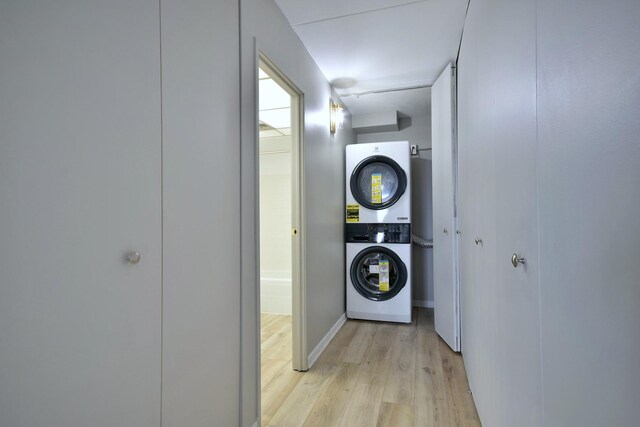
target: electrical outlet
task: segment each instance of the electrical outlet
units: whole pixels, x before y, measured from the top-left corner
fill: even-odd
[[[411,155],[418,155],[418,148],[416,144],[411,144],[410,147],[410,151]]]

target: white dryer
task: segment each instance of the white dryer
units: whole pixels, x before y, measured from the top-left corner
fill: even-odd
[[[412,305],[411,278],[411,236],[409,224],[389,223],[391,224],[347,224],[346,239],[346,252],[347,318],[407,323],[411,323]]]
[[[411,201],[410,150],[408,141],[392,142],[372,143],[347,145],[346,150],[346,223],[411,223]]]

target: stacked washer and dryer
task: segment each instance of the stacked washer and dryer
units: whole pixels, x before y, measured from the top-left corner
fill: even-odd
[[[347,318],[410,323],[412,310],[411,279],[411,206],[410,151],[408,141],[347,145],[346,150],[346,280]]]

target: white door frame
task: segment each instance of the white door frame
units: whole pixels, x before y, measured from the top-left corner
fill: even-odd
[[[291,205],[292,211],[292,305],[292,366],[295,371],[308,371],[308,359],[306,325],[306,303],[305,270],[304,193],[304,155],[303,151],[304,123],[304,95],[291,80],[286,77],[263,53],[258,50],[257,66],[265,70],[270,77],[292,96],[292,192]],[[258,182],[256,213],[257,222],[259,225],[259,184]],[[260,291],[259,250],[258,252],[257,274],[258,280],[257,286]],[[256,155],[259,156],[259,134],[256,138]],[[260,303],[257,307],[257,316],[260,320]],[[255,128],[258,129],[258,113],[256,113],[256,121]],[[256,82],[257,93],[259,82]],[[258,339],[258,350],[261,344]],[[258,106],[256,101],[256,111],[258,111]]]

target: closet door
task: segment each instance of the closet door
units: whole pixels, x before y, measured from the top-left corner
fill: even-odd
[[[55,2],[11,0],[0,2],[0,205],[0,426],[159,426],[160,419],[161,235],[160,160],[160,81],[158,1],[100,1],[68,0]]]
[[[542,406],[540,332],[540,297],[538,244],[536,97],[536,6],[533,0],[499,1],[490,45],[494,46],[490,59],[493,69],[501,71],[492,73],[485,82],[488,90],[494,95],[489,97],[490,108],[495,118],[494,150],[496,181],[496,214],[497,238],[495,250],[497,273],[497,297],[495,334],[498,338],[496,353],[504,379],[500,394],[503,398],[504,425],[537,426],[542,425]]]
[[[638,426],[640,418],[640,307],[640,201],[638,185],[640,181],[640,117],[637,112],[640,102],[640,51],[637,44],[640,39],[640,3],[636,0],[585,3],[546,0],[537,2],[538,54],[538,85],[539,185],[542,340],[544,383],[545,427],[582,426]]]
[[[432,176],[433,200],[434,254],[434,319],[436,331],[454,351],[460,351],[459,302],[459,293],[457,277],[457,251],[455,230],[456,226],[454,206],[455,170],[456,159],[454,134],[455,84],[454,68],[449,63],[432,87],[432,140],[433,172]]]
[[[471,37],[465,38],[458,64],[458,203],[461,310],[461,326],[462,352],[470,385],[479,414],[484,423],[490,425],[495,415],[501,413],[500,403],[497,392],[500,381],[500,367],[495,356],[498,294],[496,280],[496,206],[495,146],[489,126],[492,113],[487,109],[486,96],[482,82],[487,79],[489,70],[477,67],[477,61],[488,54],[488,50],[473,33],[479,29],[475,24],[486,11],[481,8],[477,8],[472,4],[469,11],[473,24],[470,29]]]
[[[535,1],[478,0],[470,5],[459,62],[459,136],[460,157],[465,159],[460,168],[472,164],[466,189],[461,189],[461,197],[471,197],[472,203],[461,210],[461,218],[478,217],[461,221],[477,225],[477,230],[462,230],[464,239],[474,239],[474,243],[461,246],[463,303],[463,352],[475,400],[483,424],[494,426],[541,426],[540,311],[537,216],[535,32]]]

